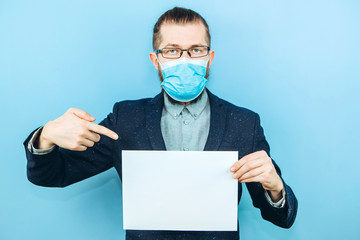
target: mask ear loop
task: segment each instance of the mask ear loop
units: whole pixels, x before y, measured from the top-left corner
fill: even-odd
[[[155,58],[156,56],[157,62],[161,65],[162,64],[159,60],[157,56],[157,53],[155,53]]]
[[[210,59],[210,52],[207,56],[207,61],[206,59],[207,63],[208,63]]]

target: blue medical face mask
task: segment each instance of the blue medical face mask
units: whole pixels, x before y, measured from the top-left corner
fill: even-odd
[[[163,77],[163,81],[161,85],[168,95],[172,97],[174,100],[182,102],[188,102],[193,100],[197,98],[203,91],[208,80],[205,78],[206,74],[208,60],[191,59],[183,57],[176,60],[171,61],[163,63],[160,63],[161,68]]]

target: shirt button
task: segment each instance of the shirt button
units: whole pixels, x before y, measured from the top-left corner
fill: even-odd
[[[191,122],[188,120],[184,120],[184,124],[187,125]]]
[[[177,117],[179,115],[176,113],[175,112],[174,117]]]
[[[189,149],[185,147],[183,149],[184,151],[188,151]]]
[[[195,119],[198,115],[196,114],[194,114]]]

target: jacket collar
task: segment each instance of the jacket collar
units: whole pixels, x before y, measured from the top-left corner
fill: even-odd
[[[213,94],[207,89],[208,97],[209,95],[210,107],[210,126],[209,133],[206,144],[205,143],[204,151],[215,151],[219,149],[224,134],[225,128],[226,113],[223,105],[223,101]]]
[[[161,122],[162,111],[164,106],[164,99],[162,91],[147,103],[149,104],[146,107],[146,130],[153,150],[166,150],[164,140],[162,135],[160,122]],[[225,111],[222,102],[218,97],[214,95],[206,88],[210,103],[210,128],[208,138],[206,142],[204,150],[207,151],[214,151],[218,150],[222,140],[225,128]]]
[[[146,130],[153,150],[166,150],[165,144],[164,141],[161,130],[161,119],[164,102],[163,93],[161,92],[148,102],[148,106],[147,104],[145,111],[146,117]]]

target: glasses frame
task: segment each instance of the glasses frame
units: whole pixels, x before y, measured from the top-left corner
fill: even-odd
[[[184,51],[186,51],[191,58],[199,58],[204,57],[208,55],[209,55],[210,49],[210,47],[208,46],[202,46],[203,45],[199,46],[193,47],[187,49],[177,48],[164,48],[155,50],[156,55],[157,54],[161,53],[162,57],[168,59],[176,59],[181,58],[181,55],[182,57]],[[194,48],[196,48],[197,47],[205,47],[207,48],[207,52],[206,55],[200,56],[195,57],[191,56],[190,50]],[[177,49],[181,51],[179,57],[165,57],[163,54],[164,49]]]

